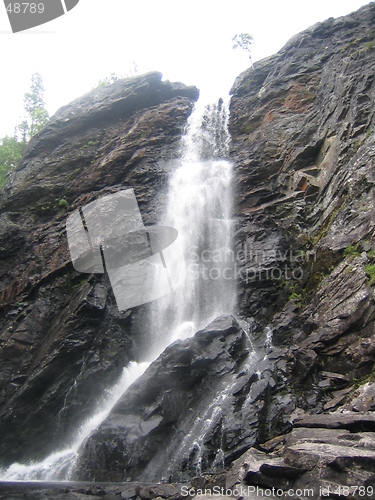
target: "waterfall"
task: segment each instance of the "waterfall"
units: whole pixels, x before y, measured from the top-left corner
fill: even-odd
[[[53,453],[41,462],[27,465],[14,464],[0,474],[0,480],[7,481],[54,480],[69,480],[75,465],[79,449],[88,436],[102,423],[130,385],[146,370],[150,363],[174,340],[189,337],[220,314],[233,312],[235,303],[234,259],[232,250],[231,189],[232,166],[227,158],[229,138],[227,130],[228,108],[220,98],[217,104],[198,103],[189,120],[186,135],[182,138],[181,157],[175,164],[170,178],[165,213],[160,223],[177,229],[179,235],[175,243],[179,246],[164,251],[169,273],[179,277],[180,285],[170,293],[159,299],[151,307],[153,330],[150,351],[147,355],[148,362],[140,363],[133,362],[124,370],[120,379],[108,392],[99,404],[94,415],[77,430],[74,442],[65,448]],[[152,286],[159,287],[157,275]]]
[[[187,338],[218,316],[224,313],[233,313],[235,304],[234,256],[232,248],[232,236],[233,226],[231,200],[232,164],[227,160],[229,141],[229,136],[227,128],[228,107],[221,98],[217,104],[205,104],[199,101],[189,120],[187,133],[182,140],[182,154],[170,177],[166,210],[161,224],[174,227],[178,232],[178,238],[174,245],[179,247],[178,251],[167,249],[166,254],[172,274],[186,277],[175,291],[157,301],[152,309],[152,323],[155,336],[153,354],[177,339]],[[157,277],[153,286],[158,287]]]
[[[73,443],[64,449],[56,451],[48,456],[40,462],[26,465],[16,463],[11,465],[8,469],[0,474],[0,480],[5,481],[62,480],[69,480],[73,468],[76,460],[78,450],[87,437],[103,422],[119,399],[133,382],[142,375],[149,365],[149,363],[141,363],[131,362],[128,367],[124,368],[121,376],[117,383],[107,391],[107,393],[99,404],[94,415],[90,418],[78,429]]]

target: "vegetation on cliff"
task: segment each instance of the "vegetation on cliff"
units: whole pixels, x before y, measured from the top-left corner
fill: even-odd
[[[44,87],[40,73],[34,73],[31,78],[31,83],[29,91],[24,94],[24,117],[21,123],[16,126],[14,136],[5,136],[0,139],[0,188],[4,185],[6,181],[8,172],[12,170],[19,162],[25,149],[26,145],[31,138],[41,131],[48,121],[49,117],[45,107],[44,96]]]

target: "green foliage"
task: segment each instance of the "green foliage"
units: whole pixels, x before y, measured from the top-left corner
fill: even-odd
[[[95,146],[99,144],[99,141],[95,141],[89,140],[91,141],[87,141],[89,142],[83,146],[83,148],[87,148]]]
[[[357,246],[349,245],[344,251],[344,255],[347,256],[351,256],[355,257],[360,255],[360,253],[357,249]]]
[[[372,40],[370,41],[365,44],[365,49],[363,50],[367,51],[371,50],[375,48],[375,40]]]
[[[25,115],[24,119],[18,127],[19,135],[20,133],[22,139],[25,143],[42,130],[48,121],[49,117],[48,113],[45,107],[44,96],[44,88],[41,76],[38,72],[32,74],[30,90],[24,94],[24,107]]]
[[[120,77],[115,74],[116,73],[110,73],[112,74],[108,77],[103,78],[105,79],[100,79],[98,83],[94,88],[108,86],[112,84],[120,78]]]
[[[6,181],[7,173],[17,165],[21,158],[26,145],[24,141],[18,141],[16,137],[4,136],[0,141],[0,187],[3,187]]]
[[[233,50],[239,48],[243,50],[247,53],[250,60],[251,62],[251,47],[254,41],[252,35],[251,35],[247,33],[240,33],[242,34],[237,34],[233,36],[232,41],[234,42],[233,46]]]
[[[302,295],[298,293],[294,292],[289,296],[289,300],[295,300],[300,302],[302,299]]]
[[[4,187],[8,172],[14,168],[20,160],[24,151],[26,144],[30,138],[37,134],[45,125],[48,120],[48,115],[43,98],[44,90],[42,79],[39,73],[34,73],[32,76],[30,90],[24,94],[24,119],[16,128],[16,132],[13,137],[5,136],[0,139],[0,187]]]
[[[115,82],[120,79],[133,77],[139,74],[137,61],[133,60],[130,66],[127,71],[123,74],[122,75],[118,75],[115,73],[111,73],[111,75],[99,80],[97,84],[92,87],[92,89],[95,89],[99,87],[109,86]]]
[[[60,209],[64,209],[65,210],[69,208],[69,204],[65,198],[61,198],[63,199],[60,199],[58,205]]]
[[[369,279],[370,285],[374,285],[375,283],[375,264],[369,264],[365,266],[365,271]]]

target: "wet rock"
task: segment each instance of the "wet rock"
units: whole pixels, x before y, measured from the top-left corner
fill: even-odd
[[[350,400],[344,407],[345,410],[349,410],[357,412],[367,412],[375,410],[375,383],[366,383],[357,390],[352,394]]]
[[[290,478],[290,473],[294,478],[297,473],[298,476],[298,470],[288,466],[281,457],[275,457],[267,456],[266,454],[254,449],[250,449],[244,458],[244,464],[242,467],[248,468],[243,479],[244,483],[259,486],[271,488],[278,488],[287,489],[291,483]],[[276,471],[278,467],[283,468],[283,472],[278,473]],[[289,474],[284,474],[287,469]]]
[[[337,412],[325,414],[311,415],[301,418],[297,418],[294,422],[294,427],[322,428],[333,429],[363,430],[370,431],[375,431],[375,414],[371,413],[360,414],[348,411],[343,413]]]
[[[220,473],[210,474],[204,474],[201,476],[192,479],[191,486],[196,490],[201,489],[199,490],[210,489],[212,492],[214,487],[219,488],[225,488],[227,477],[226,471]]]
[[[351,386],[341,390],[335,391],[331,394],[333,395],[332,399],[327,402],[324,406],[323,409],[326,411],[334,409],[346,400],[348,396],[348,394],[354,390],[354,386]]]
[[[144,486],[140,485],[135,488],[135,494],[142,499],[146,500],[158,498],[180,498],[179,489],[172,484],[157,484],[159,485]]]
[[[339,252],[361,241],[361,249],[373,248],[374,214],[374,175],[371,167],[375,144],[373,99],[374,83],[374,58],[370,45],[373,38],[374,6],[367,6],[352,15],[318,24],[291,39],[279,53],[257,63],[238,77],[232,89],[231,109],[229,127],[232,136],[231,153],[235,166],[236,213],[238,218],[237,248],[248,255],[238,265],[243,267],[244,279],[239,282],[239,298],[241,310],[247,315],[266,320],[286,304],[292,294],[303,296],[315,290],[324,275],[329,275],[340,260]],[[285,343],[304,329],[288,315],[289,330],[286,322],[274,336]]]
[[[280,435],[282,436],[277,436],[271,439],[264,443],[259,444],[259,446],[260,450],[268,453],[281,448],[285,442],[285,435]]]
[[[310,428],[301,427],[293,429],[291,433],[285,436],[285,446],[277,453],[266,454],[254,448],[249,450],[232,464],[227,477],[227,487],[253,485],[284,490],[295,489],[310,490],[309,496],[316,496],[321,495],[322,488],[336,485],[335,491],[342,487],[354,484],[366,485],[371,484],[374,472],[375,462],[375,441],[373,432],[352,432],[346,429]]]
[[[130,388],[113,409],[110,415],[88,440],[80,454],[76,477],[82,479],[111,477],[115,481],[131,480],[174,481],[187,480],[202,473],[202,478],[196,481],[207,481],[208,476],[217,481],[226,464],[265,436],[270,411],[280,412],[281,405],[273,402],[273,393],[277,393],[274,361],[266,358],[263,350],[252,353],[248,338],[234,319],[229,316],[222,316],[189,339],[173,343]],[[262,369],[262,378],[258,379],[254,369]]]

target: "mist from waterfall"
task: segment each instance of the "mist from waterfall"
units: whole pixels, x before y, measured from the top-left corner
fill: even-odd
[[[199,100],[190,118],[186,133],[181,142],[181,158],[176,163],[170,177],[165,214],[160,224],[173,227],[179,231],[176,243],[164,251],[164,257],[168,265],[167,272],[177,276],[180,283],[172,292],[150,305],[153,329],[150,333],[150,348],[143,363],[132,362],[124,371],[117,383],[101,398],[96,411],[85,423],[76,430],[74,441],[64,448],[52,453],[41,462],[26,465],[15,463],[0,474],[0,481],[65,480],[71,479],[80,448],[90,434],[102,423],[130,385],[144,372],[152,361],[174,340],[189,337],[220,314],[233,312],[235,303],[235,286],[232,249],[231,191],[232,165],[227,159],[229,140],[227,128],[228,108],[222,100],[214,104],[205,103]],[[157,275],[152,286],[158,287]]]

